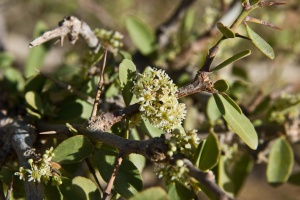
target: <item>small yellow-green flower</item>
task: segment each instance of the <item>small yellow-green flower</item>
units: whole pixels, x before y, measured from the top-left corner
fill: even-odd
[[[170,131],[181,124],[186,115],[186,109],[185,104],[179,103],[176,95],[177,87],[165,72],[166,71],[149,68],[149,70],[145,73],[140,75],[140,77],[135,84],[133,88],[133,92],[136,96],[140,104],[141,115],[149,120],[151,124],[166,131]]]

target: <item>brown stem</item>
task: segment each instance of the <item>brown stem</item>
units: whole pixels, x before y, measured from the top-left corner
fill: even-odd
[[[103,87],[104,77],[104,72],[106,64],[107,53],[107,49],[105,49],[104,54],[104,59],[102,67],[101,74],[98,84],[96,96],[94,102],[93,108],[90,119],[98,114],[97,113],[97,112],[100,99],[102,87]]]
[[[183,159],[186,166],[189,170],[189,174],[190,176],[195,178],[201,185],[202,186],[201,189],[205,191],[206,195],[208,193],[216,198],[213,199],[226,200],[234,200],[223,191],[221,189],[215,182],[211,175],[208,173],[203,172],[201,171],[192,164],[192,162],[187,159]]]
[[[14,176],[12,176],[11,179],[9,188],[8,188],[5,200],[9,200],[13,189],[13,180]]]
[[[120,167],[123,160],[122,154],[119,154],[119,155],[116,161],[115,166],[112,173],[111,177],[104,192],[102,200],[107,200],[109,196],[111,193],[111,192],[113,185],[115,179],[119,168]]]

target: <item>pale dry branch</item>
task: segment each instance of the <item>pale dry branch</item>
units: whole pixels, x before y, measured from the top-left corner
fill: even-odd
[[[61,44],[62,45],[63,45],[63,41],[66,36],[67,36],[71,44],[75,44],[79,37],[81,35],[86,42],[90,49],[91,48],[96,53],[98,52],[101,46],[100,40],[98,39],[91,29],[88,24],[83,21],[80,20],[76,17],[72,16],[68,16],[63,19],[63,21],[59,22],[59,23],[58,27],[52,30],[46,32],[42,35],[30,42],[29,47],[33,47],[38,46],[46,42],[55,38],[60,38]]]

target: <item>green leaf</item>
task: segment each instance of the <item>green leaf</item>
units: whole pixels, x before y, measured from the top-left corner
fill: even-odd
[[[216,66],[216,67],[211,70],[211,72],[213,72],[221,69],[228,65],[241,59],[250,55],[251,53],[251,51],[249,50],[246,50],[242,51],[229,58],[220,64]]]
[[[65,177],[62,177],[61,180],[62,180],[62,184],[58,186],[59,190],[60,191],[64,198],[64,199],[77,200],[82,200],[79,196],[74,189],[73,187],[72,189],[72,180],[69,179]]]
[[[225,191],[229,196],[233,197],[234,195],[234,187],[233,183],[230,178],[228,174],[226,169],[227,159],[225,156],[220,156],[220,158],[218,166],[218,178],[217,182],[221,189]],[[215,196],[215,194],[212,194],[212,196]],[[210,194],[209,192],[208,194]]]
[[[141,174],[146,164],[146,158],[144,156],[137,154],[131,154],[129,155],[129,159],[139,170]]]
[[[201,154],[198,166],[198,168],[204,171],[211,169],[218,163],[220,155],[220,148],[219,144],[218,139],[215,133],[211,132],[210,133],[202,146]]]
[[[238,112],[236,108],[225,98],[221,95],[217,94],[214,94],[213,96],[220,111],[226,121],[236,134],[238,134],[241,138],[250,148],[255,149],[257,148],[258,142],[258,137],[253,125],[247,117],[242,113]]]
[[[78,118],[81,114],[83,110],[83,108],[81,104],[77,102],[67,102],[60,106],[60,108],[57,114],[58,118],[56,119],[60,120],[67,121]]]
[[[293,151],[289,143],[286,139],[285,137],[279,137],[271,147],[269,157],[269,159],[267,167],[267,181],[271,184],[276,185],[281,184],[287,181],[289,176],[291,173],[294,161],[294,158]]]
[[[119,66],[119,76],[120,84],[122,89],[122,93],[124,101],[127,106],[130,105],[131,99],[132,101],[133,94],[131,90],[132,90],[134,84],[134,80],[136,77],[137,76],[136,67],[132,61],[127,59],[124,59]]]
[[[233,108],[234,107],[240,114],[242,114],[242,110],[241,109],[235,102],[235,101],[232,100],[226,93],[222,93],[222,95],[227,101],[227,102],[231,104]]]
[[[131,39],[140,52],[144,55],[148,55],[154,51],[155,49],[154,45],[155,41],[155,37],[154,34],[147,25],[137,18],[132,16],[131,16],[126,19],[126,29]]]
[[[77,99],[76,102],[80,104],[81,104],[82,108],[81,116],[80,117],[84,119],[88,119],[91,115],[93,107],[94,106],[89,103],[83,100],[79,99]]]
[[[194,195],[192,191],[184,185],[181,183],[177,181],[174,182],[169,184],[168,189],[168,194],[170,199],[173,200],[180,200],[184,199],[185,200],[193,199]]]
[[[244,23],[246,27],[247,32],[249,37],[252,41],[255,46],[264,54],[271,59],[273,59],[275,58],[275,54],[271,46],[262,38],[256,33],[245,23]]]
[[[7,86],[10,91],[19,92],[23,91],[25,82],[23,77],[20,71],[16,69],[12,68],[7,68],[6,70],[5,68],[4,76],[7,81],[8,81]]]
[[[25,66],[24,71],[26,77],[30,77],[32,75],[36,73],[34,69],[38,69],[42,67],[46,53],[46,52],[48,48],[46,44],[43,44],[41,45],[30,49],[29,54],[27,58]],[[39,36],[48,29],[46,24],[44,22],[40,21],[38,21],[35,27],[34,31],[33,38],[35,38]]]
[[[28,79],[27,80],[25,86],[25,92],[32,91],[39,93],[41,93],[42,90],[45,84],[47,79],[42,75],[41,74],[37,74],[33,76],[32,76]]]
[[[0,68],[6,68],[11,66],[14,59],[12,55],[8,53],[2,53],[4,52],[0,53]]]
[[[76,176],[72,181],[72,190],[75,191],[78,196],[82,199],[101,199],[101,196],[99,191],[97,187],[94,183],[93,181],[84,177]]]
[[[220,92],[225,92],[229,89],[229,85],[228,84],[224,79],[221,79],[217,81],[214,83],[214,88],[218,90]]]
[[[233,168],[230,174],[231,174],[231,179],[233,183],[234,187],[234,188],[233,192],[236,196],[242,187],[248,175],[251,171],[253,167],[254,163],[252,158],[248,155],[244,154],[240,156],[234,158],[235,161],[233,165]]]
[[[29,105],[34,109],[37,111],[39,111],[39,113],[43,113],[43,109],[44,109],[43,103],[40,96],[39,95],[39,94],[33,91],[30,91],[25,94],[25,99],[28,105]]]
[[[54,155],[53,161],[60,163],[66,164],[69,163],[74,163],[79,162],[89,156],[93,153],[94,147],[93,145],[88,138],[82,135],[78,135],[69,138],[65,140],[56,147],[54,151],[55,157]]]
[[[123,160],[119,169],[116,176],[114,183],[114,190],[121,195],[126,198],[130,198],[131,197],[139,191],[143,190],[143,184],[141,176],[139,171],[135,165],[129,160],[125,158],[123,158]],[[96,150],[94,156],[98,169],[104,181],[108,182],[113,172],[113,171],[115,164],[116,159],[118,154],[115,152],[111,150],[104,148],[99,149],[101,150]]]
[[[164,133],[163,130],[159,129],[160,128],[155,127],[146,119],[142,117],[141,117],[142,119],[139,127],[142,131],[144,133],[153,138],[156,137],[160,137],[160,135]]]
[[[55,199],[57,200],[62,199],[62,197],[59,191],[57,186],[48,185],[44,187],[45,196],[45,200],[51,200]]]
[[[216,122],[221,116],[221,114],[216,104],[216,102],[213,97],[214,96],[211,96],[208,101],[206,109],[207,116],[210,122],[210,124],[214,125]]]
[[[248,76],[247,70],[241,66],[234,65],[232,68],[232,72],[231,70],[232,75],[234,75],[238,77],[244,79],[242,80],[247,80],[249,79]]]
[[[225,37],[226,38],[233,38],[235,37],[235,33],[229,28],[225,26],[220,22],[218,22],[217,25],[217,27],[220,31]]]
[[[167,193],[161,188],[159,187],[151,187],[153,188],[149,188],[138,193],[131,198],[129,199],[132,200],[169,200]]]

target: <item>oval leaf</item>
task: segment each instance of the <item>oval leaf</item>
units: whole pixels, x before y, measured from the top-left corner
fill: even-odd
[[[129,199],[132,200],[151,200],[155,199],[164,200],[169,200],[167,193],[161,188],[159,187],[151,187],[153,188],[149,188],[141,192],[136,194],[136,195]]]
[[[214,94],[213,96],[219,109],[227,123],[232,128],[235,133],[239,135],[244,142],[252,149],[256,149],[258,144],[258,137],[253,125],[247,117],[242,113],[238,112],[236,108],[232,106],[232,104],[226,99],[221,95],[217,94]]]
[[[217,81],[214,83],[214,88],[218,90],[220,92],[225,92],[229,89],[229,85],[228,84],[224,79],[221,79]]]
[[[62,180],[62,184],[58,186],[59,190],[60,191],[64,198],[64,199],[81,200],[83,200],[75,193],[77,192],[72,189],[72,180],[69,179],[65,177],[62,177],[61,180]]]
[[[124,101],[127,106],[129,105],[131,101],[133,96],[132,91],[131,91],[134,84],[134,78],[137,76],[136,67],[132,61],[127,59],[124,59],[119,66],[119,76],[120,84],[122,88],[122,93]]]
[[[283,137],[279,137],[271,147],[267,169],[267,179],[270,184],[274,184],[275,185],[283,183],[287,181],[292,170],[294,159],[294,157],[292,149],[288,141]]]
[[[222,95],[228,102],[229,103],[241,114],[242,114],[242,110],[241,109],[235,102],[235,101],[230,98],[226,93],[222,93]]]
[[[183,200],[181,199],[187,200],[194,199],[194,196],[192,191],[184,185],[181,183],[177,181],[174,182],[169,184],[168,187],[168,193],[169,199],[174,200]]]
[[[130,198],[131,197],[139,191],[143,190],[143,184],[141,176],[139,171],[135,165],[129,160],[125,158],[123,158],[123,160],[119,169],[116,176],[114,183],[114,190],[121,195],[126,198]],[[99,171],[103,179],[107,182],[108,182],[113,172],[114,167],[116,159],[118,154],[114,151],[103,148],[99,150],[95,151],[94,157]]]
[[[101,196],[99,191],[97,187],[94,183],[93,181],[84,177],[76,176],[72,181],[72,190],[82,199],[101,199]]]
[[[251,53],[251,51],[249,50],[245,50],[241,52],[240,52],[229,58],[211,70],[211,72],[219,70],[230,64],[239,60],[250,55]]]
[[[210,122],[210,124],[214,125],[216,122],[221,116],[221,114],[216,104],[216,102],[213,97],[214,96],[211,96],[208,101],[207,107],[206,108],[207,116]]]
[[[80,162],[80,161],[89,156],[93,153],[94,147],[94,146],[87,137],[86,137],[82,135],[78,135],[72,137],[65,140],[56,147],[54,151],[55,157],[54,155],[53,161],[63,164]]]
[[[199,170],[200,168],[203,172],[212,168],[218,163],[220,155],[220,148],[218,140],[216,135],[212,132],[211,131],[202,147],[201,154],[199,162]]]
[[[25,94],[25,99],[28,105],[29,105],[34,109],[40,112],[41,114],[43,111],[43,104],[41,98],[38,93],[37,93],[33,91],[30,91]]]
[[[273,59],[275,58],[275,54],[271,46],[262,38],[255,32],[245,23],[244,23],[246,27],[247,32],[249,37],[252,41],[255,46],[264,54],[271,59]]]
[[[164,132],[160,129],[154,126],[146,119],[142,117],[140,118],[142,118],[141,122],[139,126],[140,129],[141,127],[142,132],[153,138],[156,137],[160,137]]]
[[[217,25],[217,27],[223,35],[227,38],[233,38],[235,37],[235,33],[229,28],[225,26],[220,22],[218,22]]]
[[[47,79],[42,75],[40,74],[36,74],[35,76],[31,76],[26,82],[25,86],[25,90],[26,92],[30,91],[34,91],[38,93],[40,93],[42,90]]]
[[[126,19],[126,29],[129,34],[131,39],[135,45],[139,50],[142,54],[147,55],[153,52],[155,49],[153,45],[155,41],[155,37],[154,34],[147,25],[140,20],[135,17],[131,16]]]

